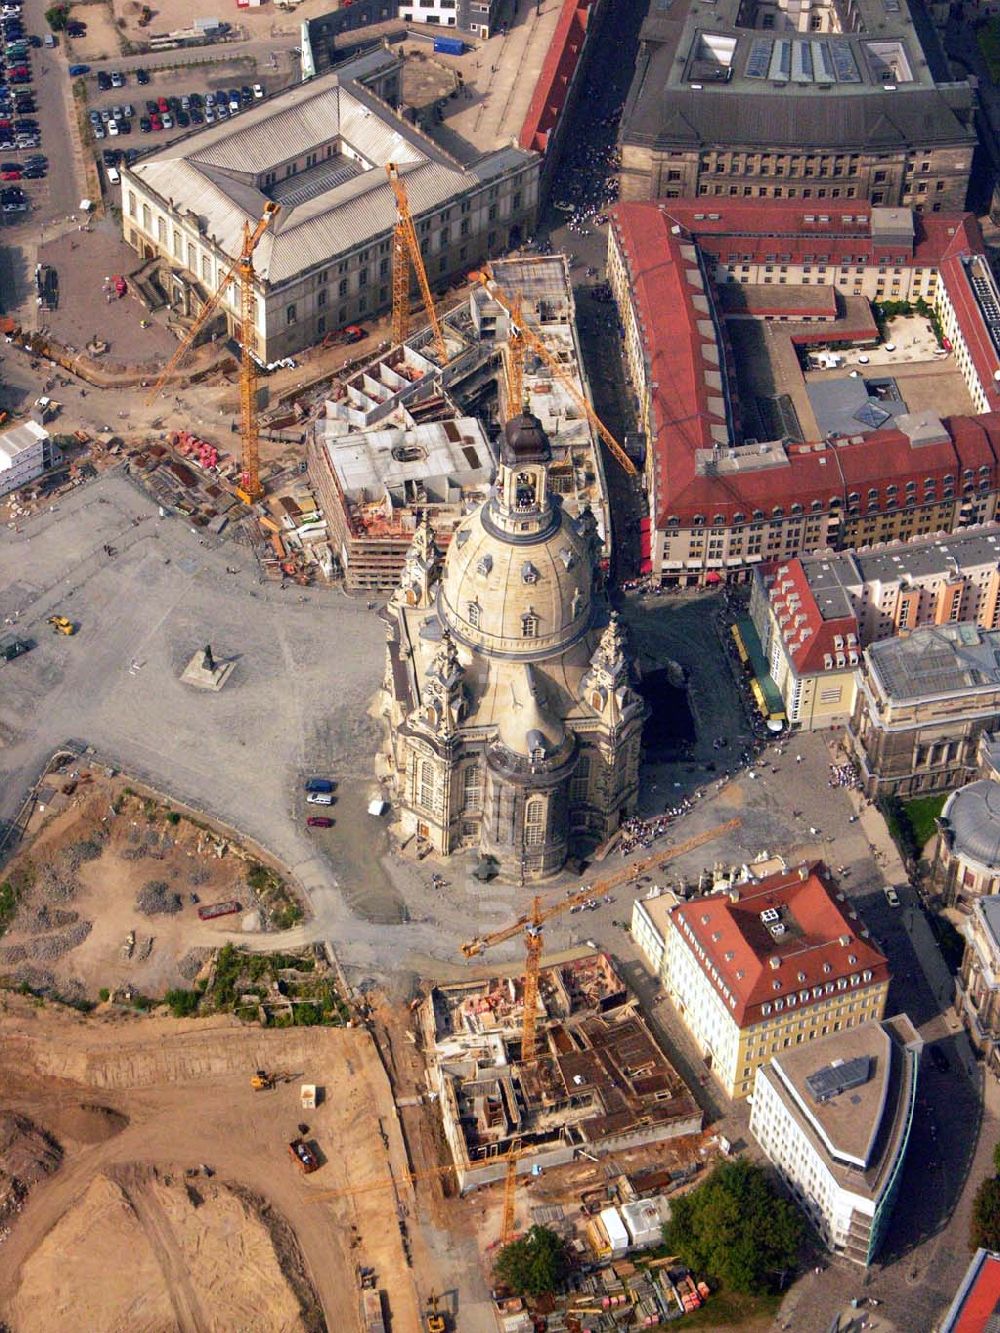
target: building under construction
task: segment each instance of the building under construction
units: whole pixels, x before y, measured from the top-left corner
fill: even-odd
[[[463,414],[480,415],[486,397],[496,400],[504,395],[485,391],[501,374],[501,359],[511,331],[508,313],[485,291],[477,287],[469,302],[440,321],[449,358],[443,363],[426,326],[382,354],[338,385],[309,434],[309,472],[329,526],[330,540],[349,589],[388,592],[396,588],[419,517],[427,514],[443,547],[457,521],[486,498],[496,460],[490,455],[483,470],[478,429],[474,440]],[[575,394],[588,398],[577,336],[570,274],[563,255],[499,261],[491,265],[498,287],[519,301],[523,317],[560,369],[560,376],[528,348],[524,353],[523,399],[542,424],[551,444],[550,486],[560,494],[566,512],[575,518],[589,505],[607,554],[610,526],[600,446]],[[427,450],[431,438],[440,438],[442,446]]]
[[[536,1059],[520,1063],[523,979],[518,977],[434,987],[421,1006],[420,1016],[432,1087],[439,1095],[445,1135],[452,1152],[462,1193],[504,1178],[510,1152],[519,1144],[518,1174],[574,1161],[578,1156],[595,1157],[699,1132],[703,1117],[693,1096],[661,1050],[630,993],[605,954],[598,953],[540,971],[538,994]]]

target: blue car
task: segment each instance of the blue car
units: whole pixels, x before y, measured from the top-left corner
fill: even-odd
[[[85,64],[74,64],[69,66],[68,74],[73,77],[86,75],[90,70],[90,66]]]

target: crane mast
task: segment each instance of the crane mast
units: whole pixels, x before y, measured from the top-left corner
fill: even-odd
[[[393,307],[392,312],[392,337],[395,344],[405,342],[409,319],[409,272],[407,258],[416,274],[425,311],[431,325],[436,349],[442,365],[449,361],[447,347],[426,272],[404,184],[395,163],[386,163],[385,169],[396,199],[397,219],[393,237],[392,268]]]
[[[179,364],[192,348],[202,330],[217,311],[231,283],[239,285],[240,335],[242,349],[240,383],[241,449],[241,476],[237,496],[249,503],[255,502],[264,493],[259,479],[257,399],[257,371],[253,353],[256,348],[256,312],[253,256],[259,242],[281,207],[269,201],[253,229],[245,222],[240,256],[233,262],[154,384],[146,400],[148,405],[154,401]]]
[[[514,406],[514,412],[522,411],[523,377],[523,365],[525,350],[530,349],[546,366],[550,372],[565,388],[618,463],[629,476],[636,477],[638,469],[595,411],[570,374],[562,367],[541,338],[525,322],[521,314],[519,299],[502,290],[488,269],[471,273],[469,278],[478,282],[509,316],[511,328],[506,357],[508,416],[512,415],[511,402],[516,387],[519,396]]]

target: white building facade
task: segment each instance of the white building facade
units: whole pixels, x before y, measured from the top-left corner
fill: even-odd
[[[38,478],[51,465],[52,459],[49,433],[40,425],[30,420],[0,435],[0,495],[4,495],[28,484]]]

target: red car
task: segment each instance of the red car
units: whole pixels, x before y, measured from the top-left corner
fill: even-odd
[[[151,127],[153,131],[161,131],[163,128],[162,122],[158,114],[151,114],[150,119],[149,117]]]
[[[167,113],[170,109],[169,103],[165,97],[160,97],[157,102],[158,110],[161,115]]]
[[[334,826],[334,820],[328,817],[318,816],[309,816],[307,819],[307,826],[327,828]]]
[[[0,178],[4,181],[20,181],[22,177],[22,174],[20,170],[9,170],[0,172]]]

